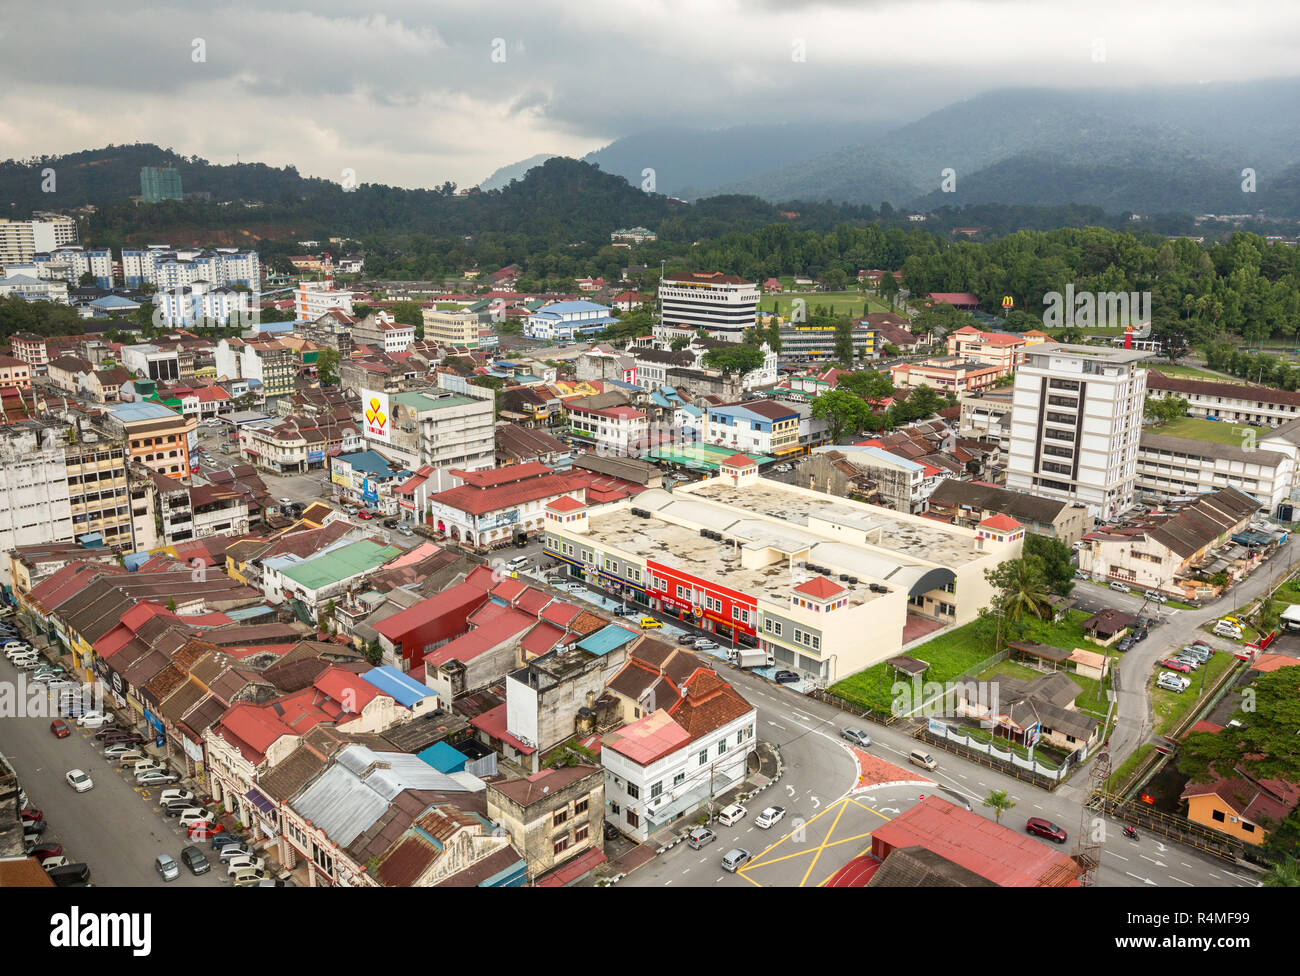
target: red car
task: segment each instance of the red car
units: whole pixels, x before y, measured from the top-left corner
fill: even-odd
[[[23,822],[36,822],[44,820],[43,811],[31,808],[27,808],[20,811],[20,817]]]
[[[71,730],[67,722],[62,719],[56,719],[51,722],[50,727],[51,732],[58,738],[63,738],[67,737],[71,734]]]
[[[357,516],[361,519],[365,520],[369,520],[373,517],[372,513],[365,509],[357,511]]]
[[[1171,670],[1186,673],[1192,670],[1190,666],[1172,657],[1160,662],[1161,666]]]
[[[215,834],[225,833],[225,827],[210,821],[197,821],[187,826],[187,837],[191,839],[206,839],[210,838]]]
[[[27,855],[35,858],[39,861],[49,857],[63,856],[64,850],[60,843],[45,843],[43,844],[33,845],[26,848]]]
[[[1067,840],[1067,834],[1064,829],[1043,818],[1031,817],[1026,821],[1026,828],[1027,832],[1046,838],[1058,843],[1064,844]]]

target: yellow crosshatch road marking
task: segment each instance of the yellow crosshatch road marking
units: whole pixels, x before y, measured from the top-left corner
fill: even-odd
[[[836,838],[835,833],[841,817],[850,804],[887,822],[891,818],[852,797],[844,797],[803,823],[800,828],[806,832],[808,827],[823,816],[835,812],[835,817],[822,841],[804,849],[773,857],[766,857],[792,839],[798,830],[793,830],[763,850],[737,873],[756,886],[764,886],[747,874],[752,870],[811,854],[811,861],[800,882],[799,887],[805,886],[823,851],[849,843],[858,842],[871,836],[872,831],[860,832],[848,836]],[[824,886],[834,872],[816,886]],[[869,843],[862,853],[870,850]]]

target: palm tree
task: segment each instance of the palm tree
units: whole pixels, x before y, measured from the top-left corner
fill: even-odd
[[[1288,858],[1287,860],[1276,864],[1263,876],[1262,887],[1300,887],[1300,864],[1293,858]]]
[[[1000,578],[996,582],[1001,592],[1000,606],[1010,621],[1018,621],[1028,614],[1041,619],[1050,613],[1050,594],[1041,562],[1034,557],[1024,557],[1001,564],[996,572]]]
[[[1005,790],[991,790],[987,797],[983,801],[983,806],[993,809],[995,814],[995,821],[1000,824],[1000,818],[1002,814],[1016,805],[1015,801],[1011,799]]]

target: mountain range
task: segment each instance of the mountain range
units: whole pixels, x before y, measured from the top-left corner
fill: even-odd
[[[687,128],[634,133],[583,157],[641,187],[647,167],[654,169],[656,191],[688,200],[719,194],[755,195],[771,202],[824,201],[929,210],[944,205],[993,204],[1052,206],[1068,204],[1099,206],[1112,213],[1171,211],[1300,215],[1300,119],[1291,108],[1300,98],[1300,79],[1261,82],[1084,91],[1041,89],[999,90],[958,102],[901,125],[824,123],[756,124],[713,130]],[[528,170],[529,161],[494,172],[484,186],[504,185]],[[1254,190],[1242,191],[1247,169],[1254,171]]]

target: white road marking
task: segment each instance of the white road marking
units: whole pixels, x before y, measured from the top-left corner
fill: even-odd
[[[686,868],[682,873],[684,875],[688,874],[690,870],[690,868]]]
[[[1128,861],[1129,859],[1112,851],[1108,850],[1104,850],[1103,853],[1108,854],[1125,861]]]
[[[1169,876],[1171,880],[1176,881],[1189,887],[1195,886],[1190,883],[1184,881],[1171,875]]]
[[[784,731],[785,727],[773,721],[769,720],[768,723],[769,725]]]

